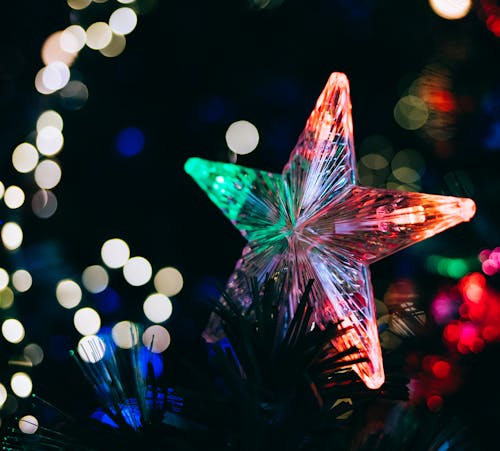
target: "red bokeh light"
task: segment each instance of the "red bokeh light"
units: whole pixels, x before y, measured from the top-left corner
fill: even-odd
[[[454,322],[449,324],[445,327],[443,334],[444,339],[449,343],[455,343],[459,340],[460,334],[460,325],[458,322]]]
[[[477,353],[482,351],[487,342],[500,341],[500,294],[488,286],[486,278],[482,273],[474,272],[463,277],[457,284],[459,302],[461,302],[458,308],[459,317],[450,321],[443,329],[443,340],[453,352],[455,350],[462,354]],[[495,250],[481,253],[479,258],[488,261],[500,258],[500,249],[496,248]],[[442,291],[436,296],[435,301],[439,301],[444,295]],[[453,289],[448,289],[447,295],[451,296]]]
[[[432,372],[434,376],[440,379],[443,379],[449,376],[451,368],[451,366],[447,361],[443,360],[437,360],[432,366]]]
[[[496,0],[481,0],[480,5],[478,11],[480,16],[485,22],[487,27],[495,36],[500,37],[500,5],[497,4]]]
[[[427,397],[426,403],[429,410],[434,411],[434,412],[440,410],[443,404],[443,399],[440,395],[434,394]]]
[[[453,95],[450,91],[444,90],[435,90],[430,94],[428,101],[434,109],[447,113],[455,111],[457,108],[457,103]]]

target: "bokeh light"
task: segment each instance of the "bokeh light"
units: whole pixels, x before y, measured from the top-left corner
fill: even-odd
[[[62,64],[68,67],[72,65],[76,57],[76,52],[72,52],[68,51],[62,47],[61,39],[63,32],[61,31],[56,31],[49,36],[45,41],[42,47],[41,52],[42,61],[46,66],[56,62]]]
[[[25,200],[25,195],[22,189],[17,186],[13,185],[6,188],[4,195],[4,201],[7,207],[11,209],[16,209],[22,206]]]
[[[57,198],[53,192],[42,189],[40,189],[33,195],[31,205],[33,213],[38,217],[44,219],[51,217],[56,211],[58,206]]]
[[[34,434],[38,429],[39,424],[37,418],[32,415],[25,415],[19,419],[18,425],[20,430],[24,433],[27,434]]]
[[[31,275],[27,270],[23,269],[17,269],[12,275],[12,284],[17,291],[22,293],[27,291],[31,288],[32,284],[32,279]]]
[[[429,113],[427,105],[423,100],[418,97],[412,95],[408,95],[401,98],[397,103],[394,109],[394,117],[397,123],[403,128],[409,130],[414,130],[418,129],[424,125],[428,119]]]
[[[377,153],[372,153],[365,155],[361,158],[361,162],[368,168],[374,170],[379,170],[383,169],[388,166],[388,161],[384,156]]]
[[[95,335],[99,330],[101,326],[101,320],[99,314],[93,309],[89,307],[84,307],[75,312],[73,321],[76,329],[81,335]]]
[[[9,282],[9,275],[7,271],[3,268],[0,268],[0,291],[6,288]]]
[[[107,240],[102,246],[101,249],[101,257],[106,266],[110,268],[118,268],[124,266],[128,260],[130,256],[130,250],[128,244],[124,240],[117,238]]]
[[[99,265],[93,265],[88,267],[83,271],[82,276],[82,282],[84,286],[89,292],[94,294],[99,293],[103,291],[107,288],[109,281],[109,277],[106,269]]]
[[[70,71],[67,65],[60,61],[54,61],[44,67],[41,71],[41,81],[43,85],[49,92],[53,92],[58,90],[64,87],[69,82],[70,78]]]
[[[23,232],[21,228],[17,223],[13,222],[7,222],[2,226],[1,233],[1,237],[5,248],[9,250],[14,250],[20,247],[22,243],[23,239]]]
[[[79,285],[74,281],[70,279],[64,279],[59,282],[56,287],[56,297],[60,305],[66,309],[70,309],[76,307],[80,302],[82,298],[82,291]]]
[[[0,200],[3,196],[5,191],[5,187],[3,183],[0,180]]]
[[[18,372],[12,375],[10,384],[11,388],[15,395],[22,398],[27,398],[31,394],[32,390],[32,381],[29,375],[23,372]]]
[[[431,255],[426,258],[426,266],[429,271],[439,274],[443,276],[458,279],[462,277],[469,272],[476,269],[477,264],[477,260],[473,259],[444,257],[445,256]]]
[[[437,321],[443,319],[440,323],[445,325],[443,336],[444,341],[453,352],[457,351],[461,354],[478,353],[482,351],[487,342],[500,342],[500,293],[488,285],[486,276],[478,272],[470,272],[461,278],[456,285],[442,290],[433,301],[432,308]],[[446,311],[441,307],[445,299],[449,302],[443,306],[453,308],[454,314],[444,316],[440,314]]]
[[[126,281],[131,285],[136,286],[140,286],[145,284],[151,279],[152,273],[152,268],[150,262],[143,257],[137,256],[128,260],[123,268],[123,274]]]
[[[117,34],[113,33],[112,38],[108,45],[102,49],[99,50],[100,53],[107,57],[115,57],[121,54],[125,50],[126,46],[126,39],[124,35]]]
[[[67,3],[69,7],[75,10],[80,10],[84,9],[89,6],[92,2],[92,0],[67,0]]]
[[[167,349],[170,344],[170,335],[168,331],[163,326],[157,325],[152,325],[145,330],[142,336],[142,340],[144,345],[154,353],[159,353],[163,352]]]
[[[484,249],[479,253],[478,257],[479,263],[480,261],[482,271],[488,276],[492,276],[498,272],[500,272],[500,247],[497,247],[491,250],[489,249]]]
[[[115,344],[119,347],[123,349],[130,349],[138,343],[139,337],[139,332],[136,324],[132,322],[128,321],[120,321],[113,326],[112,331],[112,338]]]
[[[112,38],[112,31],[108,24],[104,22],[97,22],[90,25],[86,31],[86,45],[90,48],[95,50],[99,50],[105,48],[110,42]]]
[[[476,2],[475,6],[478,6],[478,13],[481,18],[485,21],[487,27],[496,37],[500,37],[500,6],[496,0],[481,0],[478,2]]]
[[[358,176],[360,184],[366,186],[385,188],[388,175],[390,171],[389,164],[393,156],[394,151],[392,143],[384,136],[377,134],[372,134],[361,141],[358,154],[360,156],[358,166]]]
[[[0,291],[0,308],[5,310],[11,307],[14,301],[14,294],[10,287],[5,287],[4,289]]]
[[[231,124],[227,130],[225,136],[227,146],[234,152],[241,155],[250,153],[256,148],[259,142],[259,134],[257,128],[252,123],[242,120]]]
[[[106,350],[106,345],[104,341],[99,337],[95,335],[87,335],[80,339],[77,347],[77,351],[80,357],[84,362],[91,363],[96,363],[100,361],[105,356]]]
[[[7,341],[15,344],[19,343],[23,340],[25,335],[25,331],[24,327],[20,321],[13,318],[11,318],[4,321],[1,328],[2,334]]]
[[[115,9],[115,11],[111,15],[109,21],[109,25],[113,32],[117,34],[126,35],[132,32],[135,28],[137,24],[137,15],[133,9],[126,7]]]
[[[433,11],[439,16],[445,19],[454,20],[462,18],[466,16],[471,8],[472,4],[472,0],[429,0],[429,3]]]
[[[420,181],[420,175],[418,170],[413,164],[408,157],[408,151],[401,151],[396,154],[391,162],[392,174],[397,180],[403,183],[410,184],[416,183]]]
[[[154,285],[156,290],[160,293],[162,293],[167,296],[175,296],[182,290],[183,286],[183,279],[182,275],[176,268],[172,267],[166,267],[159,270],[156,274],[154,278]]]
[[[0,384],[0,408],[2,407],[5,402],[7,398],[7,391],[5,387],[1,382]]]
[[[46,110],[41,114],[37,120],[36,127],[37,132],[40,132],[43,128],[48,127],[53,127],[62,132],[64,123],[62,118],[59,113],[53,110]]]
[[[58,163],[52,160],[47,159],[40,162],[36,168],[34,175],[35,181],[40,188],[45,189],[51,189],[58,185],[61,179],[62,173],[61,169]]]
[[[73,110],[77,110],[83,107],[87,101],[89,94],[87,86],[81,81],[77,80],[71,80],[65,87],[59,91],[60,101],[61,104],[65,109],[73,111]]]
[[[86,40],[86,32],[81,26],[77,25],[72,25],[63,30],[60,36],[60,44],[61,48],[67,52],[71,53],[75,53],[80,51],[84,47]]]
[[[37,151],[35,147],[28,143],[22,143],[15,148],[12,154],[12,163],[14,167],[18,172],[23,173],[27,173],[32,171],[36,166],[38,162],[39,156]]]
[[[116,139],[116,145],[118,152],[122,155],[126,157],[130,157],[139,154],[143,149],[145,140],[144,135],[141,130],[135,127],[129,127],[122,130],[117,134]]]
[[[155,293],[148,296],[143,305],[143,310],[146,317],[152,322],[156,323],[160,323],[165,321],[171,316],[172,312],[172,304],[169,298],[163,294],[159,293]]]
[[[43,361],[44,355],[43,349],[37,344],[35,343],[31,343],[27,345],[26,345],[24,349],[23,354],[33,365],[34,366],[38,365]]]
[[[48,88],[44,83],[43,76],[45,71],[45,67],[43,67],[36,74],[34,82],[36,90],[40,93],[46,95],[52,94],[55,91]]]
[[[48,156],[52,156],[58,153],[62,148],[64,144],[64,138],[62,134],[60,129],[54,126],[45,126],[38,131],[36,139],[36,145],[39,152],[43,155]]]

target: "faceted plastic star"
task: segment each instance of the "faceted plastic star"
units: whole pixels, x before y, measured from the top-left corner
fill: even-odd
[[[288,295],[287,316],[291,317],[308,281],[314,279],[311,297],[315,307],[314,322],[319,328],[333,321],[340,321],[350,332],[334,345],[341,351],[356,346],[368,360],[352,366],[368,387],[377,389],[385,380],[368,265],[400,250],[471,218],[475,212],[475,204],[471,199],[364,187],[356,184],[355,156],[348,79],[343,73],[332,73],[281,175],[230,164],[191,158],[186,162],[185,169],[249,242],[226,287],[230,295],[245,307],[250,301],[247,279],[255,277],[262,282],[268,274],[286,273],[285,291]]]

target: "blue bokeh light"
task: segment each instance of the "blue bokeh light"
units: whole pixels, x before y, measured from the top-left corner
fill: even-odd
[[[138,154],[143,150],[145,142],[145,138],[143,132],[139,129],[135,127],[129,127],[122,130],[117,134],[116,139],[116,146],[118,151],[121,155],[126,157],[130,157],[134,156]]]
[[[492,123],[484,140],[484,144],[487,149],[493,151],[500,150],[500,120]]]

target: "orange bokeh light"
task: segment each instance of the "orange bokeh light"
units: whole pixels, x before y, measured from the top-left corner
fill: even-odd
[[[58,31],[51,34],[45,41],[42,47],[41,52],[42,61],[43,61],[45,65],[58,61],[65,63],[69,68],[76,59],[77,53],[71,53],[64,50],[61,46],[61,39],[62,31]]]

